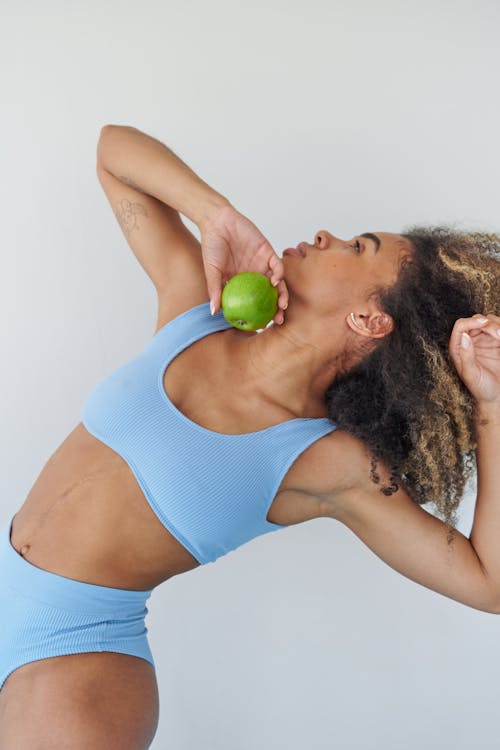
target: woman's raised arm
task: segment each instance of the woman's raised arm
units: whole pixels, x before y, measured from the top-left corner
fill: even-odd
[[[133,127],[107,124],[102,128],[97,149],[97,174],[133,252],[154,283],[160,297],[159,326],[176,315],[183,309],[205,300],[205,284],[215,312],[219,311],[223,283],[240,271],[256,271],[269,276],[277,287],[280,307],[274,318],[275,323],[282,323],[288,299],[283,263],[259,228],[234,207],[229,200],[208,185],[168,147],[153,137]],[[181,213],[198,226],[201,234],[201,245],[180,219]]]
[[[492,613],[500,613],[500,582],[490,577],[471,542],[459,530],[454,530],[453,543],[449,543],[450,527],[432,515],[414,501],[402,486],[390,496],[383,495],[377,486],[369,479],[333,497],[323,497],[321,515],[341,521],[381,559],[404,576],[430,589],[473,608]],[[390,470],[379,462],[377,471],[388,483]]]
[[[478,488],[473,525],[469,539],[455,529],[451,544],[449,537],[451,527],[434,517],[413,501],[402,486],[390,496],[385,496],[370,479],[369,458],[360,444],[358,462],[359,474],[351,487],[341,492],[323,495],[321,515],[333,517],[345,524],[378,556],[398,572],[424,586],[474,608],[496,614],[500,612],[500,317],[490,314],[481,323],[481,314],[457,320],[450,338],[449,350],[461,378],[476,399],[477,459]],[[381,476],[381,484],[390,484],[390,469],[384,462],[378,462],[377,471]],[[463,332],[468,334],[469,347],[461,344]]]

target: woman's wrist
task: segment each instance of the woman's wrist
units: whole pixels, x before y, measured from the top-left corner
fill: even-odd
[[[209,190],[200,193],[198,201],[193,200],[192,217],[188,217],[194,222],[201,232],[211,223],[223,208],[231,207],[233,205],[224,196],[209,188]]]
[[[500,402],[492,402],[476,401],[476,411],[475,409],[476,421],[480,424],[488,424],[492,422],[500,424]]]
[[[223,196],[216,194],[209,197],[208,201],[203,206],[202,212],[197,221],[195,222],[202,233],[207,230],[220,214],[221,211],[227,209],[236,210],[232,204]]]

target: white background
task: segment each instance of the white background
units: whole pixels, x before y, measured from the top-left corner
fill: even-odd
[[[135,125],[165,142],[209,183],[259,226],[278,252],[324,228],[345,239],[365,231],[401,232],[407,225],[457,222],[461,228],[499,232],[499,6],[496,0],[414,2],[233,0],[34,2],[2,0],[0,36],[1,114],[0,120],[1,216],[0,333],[1,337],[0,514],[2,525],[17,511],[50,455],[79,421],[84,398],[105,375],[141,351],[153,333],[156,320],[155,289],[129,249],[95,175],[95,148],[104,123]],[[384,564],[344,526],[321,518],[256,540],[214,563],[173,579],[153,591],[146,620],[157,668],[161,716],[153,750],[347,750],[498,749],[499,618],[452,601],[405,578]],[[471,486],[463,502],[459,529],[469,535],[476,492]]]

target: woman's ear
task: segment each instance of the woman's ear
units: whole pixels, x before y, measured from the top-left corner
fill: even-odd
[[[381,338],[389,334],[394,328],[394,322],[392,316],[384,312],[377,311],[369,315],[362,313],[351,313],[348,317],[348,323],[355,332],[370,338]]]
[[[370,335],[377,338],[381,338],[391,333],[394,328],[394,321],[391,315],[384,312],[379,312],[370,316],[366,324],[370,332]]]

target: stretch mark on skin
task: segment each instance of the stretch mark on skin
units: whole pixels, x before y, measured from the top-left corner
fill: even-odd
[[[96,471],[87,472],[69,487],[61,494],[56,497],[49,507],[44,510],[39,519],[34,534],[31,536],[30,543],[23,544],[19,550],[15,548],[18,553],[24,557],[28,554],[33,544],[33,540],[50,515],[62,501],[66,499],[68,495],[72,495],[75,489],[92,480],[103,471],[100,468]],[[120,470],[120,466],[117,466],[114,473]]]

